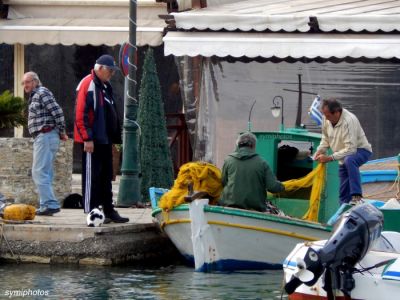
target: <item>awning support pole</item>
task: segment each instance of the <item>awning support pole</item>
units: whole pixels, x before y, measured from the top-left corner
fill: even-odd
[[[14,45],[14,96],[24,98],[24,89],[21,85],[20,83],[25,72],[25,66],[24,45],[19,43]],[[22,138],[23,136],[23,126],[18,126],[20,127],[14,127],[14,137],[18,138]]]

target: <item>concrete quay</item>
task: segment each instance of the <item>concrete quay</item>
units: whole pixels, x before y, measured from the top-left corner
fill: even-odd
[[[18,223],[8,223],[0,218],[0,259],[15,262],[30,262],[51,264],[55,263],[78,264],[111,265],[130,263],[144,264],[159,261],[166,263],[177,258],[177,251],[166,235],[161,232],[156,224],[152,222],[151,212],[150,208],[141,209],[137,208],[116,208],[122,216],[129,217],[129,223],[119,224],[114,223],[104,224],[100,227],[86,227],[86,216],[81,209],[62,209],[60,213],[50,216],[36,216],[34,220]]]

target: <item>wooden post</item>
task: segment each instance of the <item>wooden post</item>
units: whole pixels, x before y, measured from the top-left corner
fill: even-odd
[[[24,98],[24,90],[20,83],[22,79],[25,72],[24,55],[24,45],[20,44],[14,44],[14,96],[18,96],[19,97]],[[20,127],[14,127],[14,137],[18,138],[22,138],[23,136],[23,126],[18,126]]]

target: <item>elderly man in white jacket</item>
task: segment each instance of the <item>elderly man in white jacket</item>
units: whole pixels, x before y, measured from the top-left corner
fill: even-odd
[[[371,145],[368,141],[359,121],[355,115],[342,107],[341,103],[335,99],[327,99],[322,101],[321,110],[323,114],[322,135],[321,142],[314,156],[315,160],[324,163],[337,160],[339,164],[340,192],[339,197],[340,203],[350,203],[355,204],[360,201],[362,196],[361,179],[359,167],[369,160],[372,154],[372,149]],[[333,151],[333,155],[326,155],[329,148]]]

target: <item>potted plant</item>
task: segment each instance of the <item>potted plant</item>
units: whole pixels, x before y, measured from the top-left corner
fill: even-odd
[[[22,126],[26,124],[26,119],[24,115],[25,106],[25,102],[23,98],[19,97],[15,97],[9,90],[5,90],[0,96],[0,125],[1,135],[9,134],[9,130],[15,127]]]

